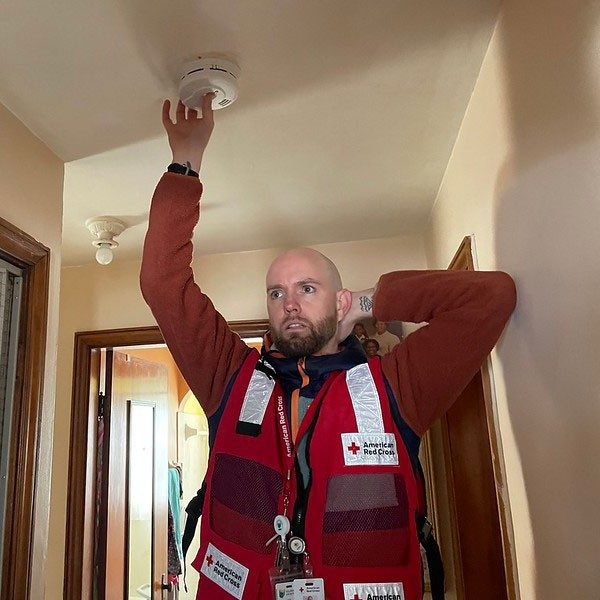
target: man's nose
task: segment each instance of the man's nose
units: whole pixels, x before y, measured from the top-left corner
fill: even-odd
[[[296,299],[292,297],[287,297],[284,303],[284,309],[288,314],[296,312],[296,313],[300,311],[300,306]]]

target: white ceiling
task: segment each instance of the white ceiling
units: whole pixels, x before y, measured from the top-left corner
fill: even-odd
[[[0,100],[67,163],[65,181],[63,264],[83,264],[94,259],[89,235],[83,224],[88,217],[107,214],[118,216],[132,226],[121,235],[117,260],[138,258],[145,230],[150,195],[170,156],[160,125],[160,107],[164,97],[174,97],[178,69],[184,59],[220,52],[238,61],[242,70],[240,97],[234,106],[216,113],[216,127],[203,165],[204,211],[197,241],[197,253],[231,252],[271,247],[385,237],[423,229],[436,194],[492,32],[499,0],[164,0],[106,0],[35,2],[31,0],[5,0],[0,9]]]

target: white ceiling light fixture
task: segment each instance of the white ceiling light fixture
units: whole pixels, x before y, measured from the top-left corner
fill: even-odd
[[[216,95],[212,103],[213,109],[221,109],[235,102],[238,96],[238,81],[241,72],[239,66],[230,60],[221,58],[202,57],[184,64],[181,73],[181,78],[179,84],[179,95],[183,103],[189,108],[201,109],[203,96],[214,91]]]
[[[113,259],[113,254],[112,249],[116,248],[119,244],[114,238],[122,233],[128,227],[125,223],[113,217],[108,216],[92,217],[86,220],[85,225],[95,238],[91,244],[98,249],[95,256],[98,263],[102,265],[107,265],[111,263]]]

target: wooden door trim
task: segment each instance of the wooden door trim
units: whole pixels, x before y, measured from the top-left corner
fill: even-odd
[[[480,371],[481,375],[486,414],[486,418],[490,439],[496,498],[502,539],[507,591],[509,600],[518,600],[520,596],[517,577],[517,568],[512,520],[507,489],[506,467],[503,452],[494,389],[491,359],[488,355]],[[473,255],[472,239],[467,235],[462,241],[449,266],[448,270],[475,270]],[[459,553],[459,546],[455,531],[453,531],[453,539],[455,554]],[[448,493],[452,498],[451,503],[454,507],[453,491],[449,485]],[[446,469],[449,474],[452,469],[451,464],[447,460]],[[447,435],[443,440],[447,443]],[[446,451],[446,457],[450,454]]]
[[[67,524],[65,538],[65,560],[63,596],[66,600],[82,600],[82,591],[91,589],[93,574],[93,553],[88,546],[93,542],[93,519],[90,512],[95,504],[89,500],[95,495],[95,474],[94,461],[89,459],[95,448],[95,431],[94,427],[96,411],[95,399],[90,397],[90,373],[93,350],[126,346],[164,344],[164,338],[157,326],[94,331],[76,332],[74,338],[73,376],[69,468],[67,500]],[[268,327],[268,320],[249,320],[229,322],[230,328],[241,336],[250,337],[261,337]]]
[[[43,393],[48,311],[50,250],[20,229],[0,218],[0,257],[23,270],[23,287],[17,356],[17,369],[13,405],[6,506],[10,506],[5,523],[1,589],[3,599],[28,598],[31,579],[31,554],[33,542],[34,510],[39,432],[39,419]]]

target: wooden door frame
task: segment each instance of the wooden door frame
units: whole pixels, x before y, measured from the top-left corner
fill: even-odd
[[[98,396],[90,377],[95,349],[142,345],[164,344],[164,339],[158,326],[82,332],[74,333],[74,354],[69,469],[67,500],[67,523],[65,537],[65,560],[63,596],[65,600],[79,600],[91,597],[93,573],[93,553],[95,502],[95,477],[96,423]],[[268,321],[263,320],[229,322],[230,328],[244,338],[262,336],[268,327]]]
[[[6,514],[1,580],[2,599],[29,598],[31,575],[31,560],[34,526],[34,507],[41,406],[43,394],[48,311],[50,250],[20,229],[0,218],[0,258],[23,270],[23,285],[18,337],[16,382],[13,401],[6,507],[12,507]]]
[[[489,355],[480,370],[491,453],[491,459],[494,477],[496,501],[502,538],[502,544],[508,600],[519,600],[520,596],[517,577],[517,568],[512,520],[508,495],[506,469],[502,446],[493,378],[491,359]],[[471,236],[467,236],[462,241],[447,270],[475,270],[472,240]],[[453,534],[454,556],[459,558],[460,554],[455,526],[453,525]],[[455,509],[453,487],[448,485],[448,494],[451,512]],[[446,471],[448,484],[452,479],[448,475],[453,467],[448,459],[449,452],[445,452]],[[448,442],[445,418],[442,418],[442,429],[446,445]],[[456,515],[452,518],[456,522]]]

